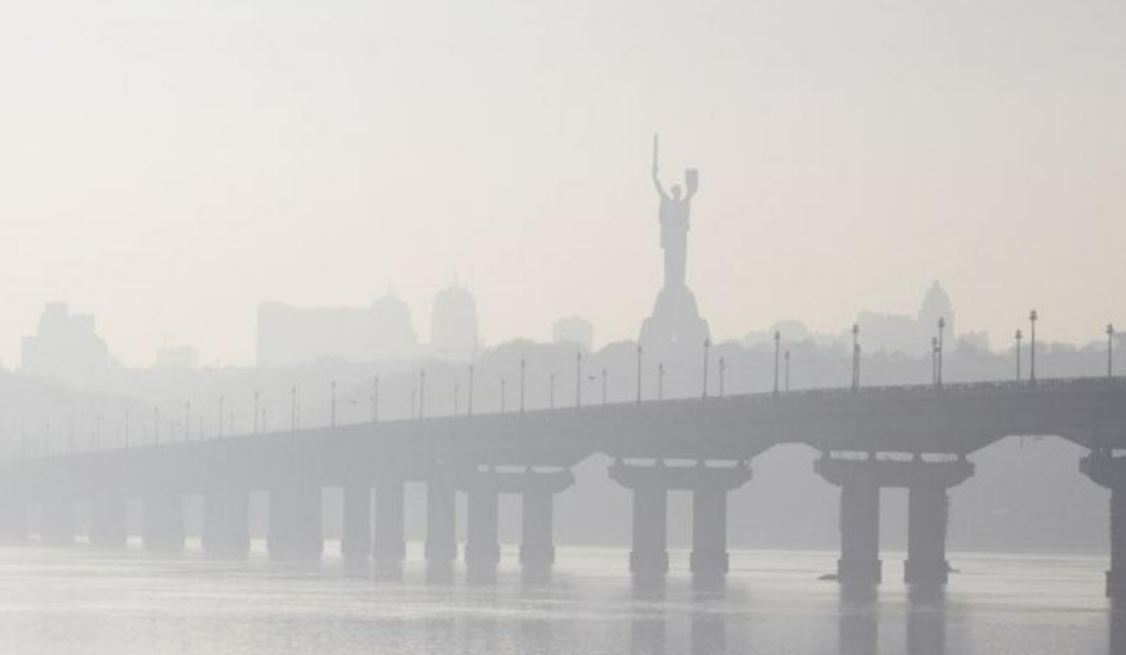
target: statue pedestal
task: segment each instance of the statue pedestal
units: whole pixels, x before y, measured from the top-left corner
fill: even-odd
[[[652,316],[644,321],[638,341],[646,351],[657,353],[671,351],[697,350],[702,347],[705,340],[711,338],[707,322],[700,317],[694,295],[685,285],[671,288],[665,288],[659,291]]]

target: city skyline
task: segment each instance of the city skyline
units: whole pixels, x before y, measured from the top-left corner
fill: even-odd
[[[1126,7],[1100,0],[1080,8],[1044,2],[1027,4],[1018,22],[1000,5],[885,6],[717,3],[706,12],[669,4],[639,17],[625,6],[570,5],[534,13],[485,7],[307,5],[254,13],[218,6],[208,21],[174,2],[151,14],[67,2],[5,7],[0,17],[0,56],[13,64],[1,74],[11,97],[0,109],[0,212],[7,248],[0,262],[0,357],[9,367],[47,300],[97,313],[100,330],[125,364],[145,364],[162,344],[194,343],[209,364],[253,361],[255,307],[271,299],[302,306],[365,305],[392,283],[425,325],[429,296],[458,276],[480,299],[481,333],[494,343],[518,336],[547,339],[554,319],[576,313],[591,319],[604,339],[634,338],[660,284],[660,256],[648,164],[652,132],[666,136],[662,165],[670,172],[698,166],[707,176],[694,213],[688,280],[717,339],[733,338],[782,318],[799,318],[815,330],[841,330],[863,309],[898,312],[915,305],[918,289],[938,277],[957,300],[967,330],[989,331],[994,344],[1006,341],[1034,305],[1042,312],[1045,339],[1079,342],[1095,339],[1106,322],[1126,323],[1126,273],[1113,263],[1126,237],[1126,128],[1120,118],[1126,105],[1126,46],[1113,28],[1126,20]]]

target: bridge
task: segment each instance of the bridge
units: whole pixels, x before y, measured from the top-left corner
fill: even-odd
[[[76,537],[75,506],[90,505],[89,542],[98,547],[124,547],[129,537],[125,512],[130,499],[143,502],[143,546],[154,551],[179,552],[185,545],[184,503],[187,496],[203,497],[202,548],[214,557],[243,557],[250,549],[249,502],[251,492],[269,493],[268,551],[283,559],[317,559],[323,550],[321,489],[335,487],[343,489],[343,557],[395,571],[405,558],[404,484],[426,483],[426,558],[429,570],[448,575],[458,557],[455,493],[467,495],[467,533],[462,555],[470,579],[492,580],[499,564],[498,495],[522,496],[521,567],[528,576],[546,576],[554,563],[553,498],[575,483],[570,468],[599,453],[612,457],[609,476],[632,492],[632,574],[642,580],[660,579],[669,569],[666,537],[668,492],[691,491],[693,499],[691,572],[702,579],[720,579],[727,571],[727,493],[751,481],[754,457],[780,443],[803,443],[822,452],[813,472],[840,488],[840,554],[837,577],[843,584],[872,585],[881,582],[879,506],[881,488],[896,487],[909,490],[909,546],[903,574],[909,584],[937,586],[947,583],[946,534],[949,489],[975,475],[968,455],[1008,436],[1055,436],[1089,448],[1078,470],[1111,491],[1111,555],[1106,594],[1126,598],[1126,455],[1126,379],[1101,378],[1016,383],[822,390],[614,404],[485,415],[425,418],[142,446],[0,462],[0,538],[28,540],[32,506],[40,512],[38,539],[44,544],[72,544]]]

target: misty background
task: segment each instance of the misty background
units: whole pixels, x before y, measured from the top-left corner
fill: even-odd
[[[580,382],[586,402],[611,401],[629,401],[635,392],[633,342],[659,285],[661,262],[649,165],[651,135],[662,133],[662,175],[671,185],[688,166],[702,170],[690,237],[688,278],[726,365],[727,393],[763,392],[773,384],[773,330],[783,330],[796,390],[849,384],[848,326],[862,324],[865,385],[927,382],[934,315],[953,316],[946,365],[948,382],[1013,378],[1013,333],[1038,308],[1043,377],[1104,374],[1107,322],[1126,325],[1122,245],[1126,240],[1126,4],[1107,1],[878,2],[536,3],[199,2],[101,3],[50,0],[0,4],[0,291],[0,380],[10,400],[0,410],[0,449],[6,458],[219,435],[251,432],[257,391],[262,431],[328,424],[334,383],[340,422],[370,421],[377,374],[382,420],[416,417],[424,394],[428,415],[450,414],[475,362],[477,411],[499,411],[503,378],[508,411],[516,410],[519,360],[528,360],[528,408],[574,404],[576,351],[588,355]],[[1079,448],[1058,440],[1009,439],[974,456],[979,474],[952,492],[951,548],[1104,549],[1106,494],[1076,472]],[[732,494],[732,546],[833,548],[837,542],[835,490],[812,474],[813,451],[786,445],[755,459],[756,481]],[[626,543],[629,494],[606,479],[604,463],[591,460],[577,470],[581,482],[558,500],[560,543]],[[668,362],[666,397],[699,395],[699,358]],[[904,496],[885,493],[889,544],[903,544]],[[687,542],[687,497],[671,501],[671,542]],[[434,296],[453,290],[460,301],[445,320]],[[441,326],[452,326],[456,349],[438,347]],[[654,362],[646,363],[645,396],[655,396]]]
[[[1109,321],[1126,324],[1121,255],[1126,215],[1126,5],[1109,0],[1072,3],[1047,0],[923,3],[805,1],[490,3],[253,2],[84,2],[48,0],[0,4],[0,290],[0,357],[9,369],[18,365],[20,336],[33,332],[44,302],[55,299],[97,314],[99,330],[125,365],[147,366],[161,347],[190,343],[206,364],[253,364],[257,305],[267,299],[303,306],[365,306],[392,287],[425,326],[432,294],[458,279],[478,297],[483,339],[495,344],[519,337],[546,340],[555,318],[578,313],[595,322],[603,342],[634,338],[659,280],[660,256],[648,166],[650,134],[663,133],[663,174],[671,179],[691,165],[703,172],[690,243],[689,280],[717,339],[737,338],[782,318],[798,318],[822,332],[844,329],[860,309],[897,311],[914,307],[920,289],[938,277],[956,298],[967,326],[1003,342],[1035,304],[1047,339],[1086,343]]]

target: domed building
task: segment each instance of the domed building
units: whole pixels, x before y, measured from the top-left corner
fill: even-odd
[[[947,335],[956,335],[955,322],[955,315],[952,303],[948,295],[936,279],[925,295],[918,314],[918,323],[924,327],[936,327],[940,318],[945,320]]]
[[[405,357],[415,354],[418,343],[418,338],[413,326],[411,311],[408,305],[389,290],[385,296],[373,302],[371,309],[371,334],[374,340],[373,353],[375,361]]]
[[[436,354],[473,354],[478,346],[478,320],[475,298],[468,290],[455,283],[440,292],[434,298],[431,319],[431,347]]]

